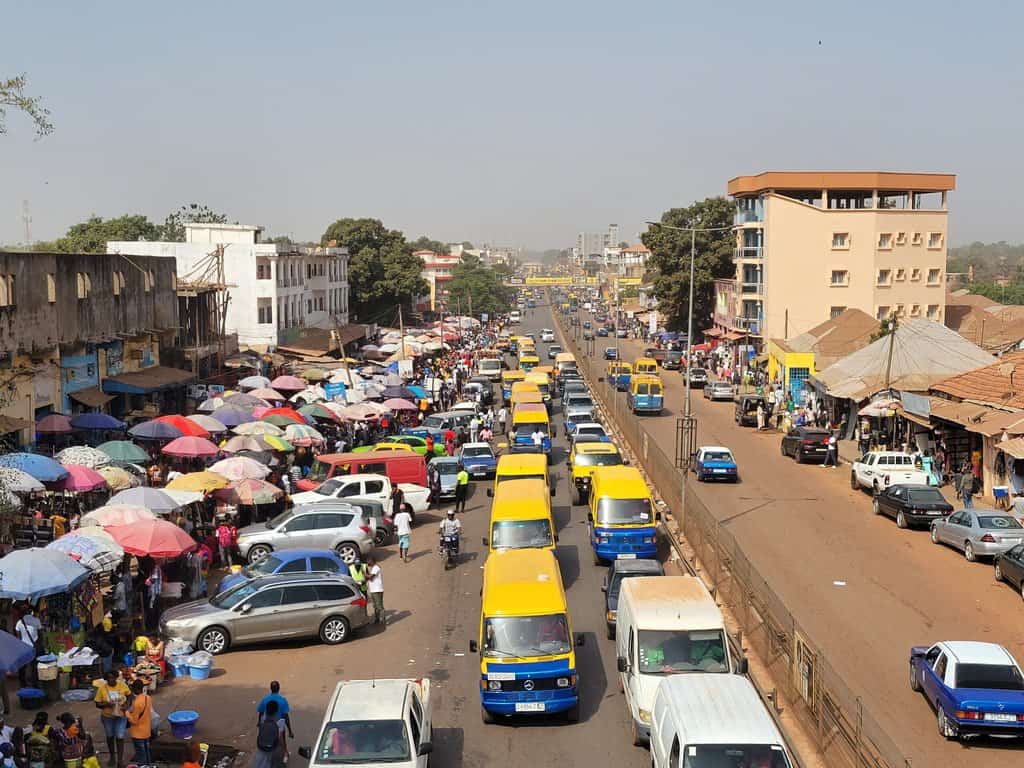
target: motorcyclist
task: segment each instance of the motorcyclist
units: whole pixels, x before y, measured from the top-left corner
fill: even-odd
[[[461,530],[462,526],[460,521],[456,518],[454,509],[449,509],[446,514],[446,518],[441,521],[439,525],[440,537],[450,536],[454,535],[458,538],[461,534]]]

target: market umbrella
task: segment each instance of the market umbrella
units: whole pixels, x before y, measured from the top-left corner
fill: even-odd
[[[872,417],[884,417],[891,414],[897,407],[901,405],[901,400],[894,398],[884,398],[874,401],[863,407],[858,411],[858,415]]]
[[[285,437],[292,445],[307,446],[317,443],[323,443],[324,439],[321,433],[312,427],[307,425],[293,424],[285,428]]]
[[[94,572],[112,572],[117,569],[124,557],[124,550],[111,539],[111,545],[107,545],[100,539],[78,535],[76,531],[55,539],[44,548],[61,552]]]
[[[122,547],[126,553],[142,556],[173,558],[195,549],[198,545],[186,532],[176,525],[164,520],[144,520],[131,524],[109,527],[108,532]]]
[[[0,466],[0,487],[4,488],[13,493],[25,493],[40,492],[45,490],[43,484],[30,475],[21,470],[10,467],[4,467]]]
[[[137,487],[114,495],[108,502],[108,506],[120,505],[137,506],[145,508],[156,514],[167,514],[179,508],[179,504],[169,496],[158,489],[149,487]]]
[[[119,504],[109,504],[84,514],[81,518],[80,524],[82,528],[93,526],[104,527],[114,525],[122,525],[146,519],[156,519],[156,514],[147,508],[139,505]]]
[[[256,419],[248,409],[229,404],[226,404],[213,411],[211,415],[219,421],[229,427],[234,427],[240,424],[253,421]]]
[[[170,456],[191,458],[216,456],[220,450],[217,445],[202,437],[188,436],[183,436],[172,441],[162,448],[162,452]]]
[[[220,422],[212,416],[204,414],[193,414],[186,417],[189,420],[197,424],[211,434],[223,433],[227,431],[227,426]]]
[[[340,420],[344,420],[346,418],[345,413],[346,406],[342,403],[330,401],[319,404],[336,415]]]
[[[238,383],[239,388],[252,390],[257,389],[271,387],[270,379],[266,377],[258,375],[253,375],[241,379]]]
[[[36,651],[32,646],[22,642],[19,638],[4,631],[0,630],[0,674],[11,674],[35,659]]]
[[[138,424],[127,431],[129,434],[138,439],[145,440],[172,440],[182,436],[184,433],[176,427],[163,421],[152,420]]]
[[[62,414],[49,414],[36,422],[35,431],[39,434],[66,434],[74,431],[70,419]]]
[[[267,434],[257,436],[256,439],[263,445],[271,450],[281,452],[292,452],[294,449],[290,442],[282,437]]]
[[[67,476],[68,472],[61,464],[51,458],[36,454],[17,452],[0,456],[0,467],[8,467],[20,470],[41,482],[57,482]]]
[[[176,502],[181,509],[191,504],[201,502],[205,500],[205,494],[202,492],[177,489],[170,489],[165,486],[162,490]]]
[[[123,550],[104,528],[97,525],[90,525],[76,529],[68,534],[80,537],[93,539],[99,542],[101,546],[110,551],[117,553],[123,558]],[[143,519],[153,519],[151,516]]]
[[[167,484],[166,489],[205,492],[225,487],[229,482],[220,475],[207,471],[201,471],[183,475],[174,479]]]
[[[271,388],[265,387],[251,391],[249,394],[263,401],[283,401],[287,399],[282,394]]]
[[[268,402],[262,398],[249,393],[239,393],[224,397],[225,403],[242,408],[251,409],[261,406],[269,406]]]
[[[216,491],[214,495],[219,498],[230,503],[249,506],[273,503],[283,496],[282,490],[264,480],[250,479],[232,482],[227,488]]]
[[[418,406],[406,399],[398,398],[391,398],[384,401],[382,404],[393,411],[411,410],[412,411],[418,410]]]
[[[293,419],[279,414],[272,414],[264,418],[261,417],[263,421],[283,429],[288,426],[296,423]]]
[[[197,410],[205,413],[212,412],[223,406],[226,403],[222,397],[217,396],[215,397],[206,399],[197,406]]]
[[[298,377],[288,375],[284,375],[276,378],[271,382],[270,386],[279,391],[287,390],[290,391],[299,391],[303,389],[307,386],[305,381]]]
[[[264,448],[255,437],[240,435],[236,435],[227,440],[222,449],[226,453],[233,454],[243,450],[260,451]]]
[[[90,571],[61,552],[42,548],[12,550],[0,560],[0,598],[34,602],[43,597],[72,590],[89,578]]]
[[[367,344],[360,347],[360,350],[364,352],[370,351],[371,352],[375,352],[379,351],[379,346],[372,344]]]
[[[148,463],[150,460],[149,454],[142,448],[129,441],[121,440],[119,441],[108,441],[98,446],[97,450],[101,451],[112,459],[110,460],[127,463]]]
[[[389,354],[397,352],[399,348],[398,344],[392,343],[387,343],[382,345],[378,348],[378,352],[382,354]]]
[[[246,423],[237,425],[232,430],[235,434],[242,435],[255,435],[274,436],[281,437],[284,433],[282,428],[268,422],[258,421],[253,421]]]
[[[336,422],[340,419],[332,410],[328,409],[321,403],[312,403],[299,408],[297,412],[304,416],[315,419],[322,419]]]
[[[172,425],[180,431],[183,436],[208,437],[210,433],[197,423],[181,415],[166,415],[157,417],[155,421]]]
[[[300,373],[301,378],[307,381],[321,381],[328,378],[328,372],[321,368],[314,367],[305,370]]]
[[[208,470],[226,478],[230,481],[254,478],[262,479],[270,473],[270,469],[265,465],[246,457],[235,456],[221,460],[212,465]]]
[[[12,491],[6,488],[0,487],[0,508],[5,508],[17,510],[23,506],[22,500]]]
[[[65,465],[69,475],[54,485],[56,489],[74,492],[85,492],[107,488],[106,478],[92,468],[78,465]]]
[[[138,486],[139,482],[135,477],[121,467],[110,465],[98,468],[97,471],[106,481],[108,487],[113,491],[119,491]]]
[[[70,420],[71,425],[76,429],[85,430],[117,430],[124,429],[125,423],[107,414],[99,412],[89,412],[80,414],[73,416]]]
[[[73,446],[60,451],[54,458],[63,465],[76,465],[88,467],[94,469],[108,465],[111,461],[110,457],[104,452],[96,448],[85,446]]]
[[[266,421],[268,416],[273,416],[278,415],[283,416],[298,424],[306,424],[304,416],[292,408],[284,407],[270,409],[261,414],[260,419]]]
[[[268,450],[262,449],[258,451],[248,450],[242,450],[235,454],[235,458],[240,457],[249,459],[256,462],[261,465],[269,467],[277,463],[271,452]]]

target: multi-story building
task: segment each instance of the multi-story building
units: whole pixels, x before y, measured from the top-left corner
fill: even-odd
[[[119,416],[141,405],[141,398],[184,387],[192,374],[160,365],[161,345],[173,340],[178,325],[174,260],[154,257],[127,258],[106,254],[22,253],[0,252],[0,430],[10,444],[27,444],[34,440],[34,422],[51,412],[74,413],[104,406]]]
[[[638,277],[642,276],[651,253],[643,244],[638,244],[625,247],[611,246],[604,248],[604,259],[606,270],[625,276]]]
[[[412,254],[424,261],[424,267],[421,275],[428,285],[429,292],[427,296],[421,297],[417,304],[419,310],[439,311],[448,309],[448,285],[452,279],[454,267],[461,261],[461,255],[443,254],[428,250],[419,250]]]
[[[203,223],[186,225],[186,242],[107,242],[107,252],[133,256],[166,256],[175,258],[178,281],[195,285],[223,284],[230,295],[226,310],[225,329],[227,334],[237,334],[239,345],[262,351],[293,340],[305,328],[331,329],[349,323],[348,251],[343,247],[303,247],[260,242],[261,228],[257,226]]]
[[[948,221],[948,193],[955,188],[955,174],[872,172],[768,172],[753,176],[740,176],[728,181],[728,193],[736,200],[735,278],[716,282],[715,334],[731,339],[748,338],[757,347],[767,338],[791,338],[853,307],[880,319],[895,315],[943,321]]]

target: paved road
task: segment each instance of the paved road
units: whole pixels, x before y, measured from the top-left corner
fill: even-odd
[[[958,553],[932,544],[926,531],[898,530],[890,519],[872,516],[870,496],[850,489],[848,466],[833,470],[797,464],[779,454],[780,435],[735,426],[732,403],[704,401],[701,390],[692,391],[692,410],[698,418],[698,444],[730,446],[742,472],[739,485],[690,484],[692,490],[739,541],[744,552],[853,691],[861,693],[865,704],[916,766],[961,766],[1024,765],[1024,744],[1002,741],[971,742],[969,746],[944,742],[938,735],[934,713],[922,697],[908,690],[907,655],[910,646],[946,639],[984,640],[1006,644],[1019,660],[1024,660],[1024,624],[1020,597],[1010,587],[994,583],[991,564],[969,564]],[[664,371],[667,408],[661,417],[642,417],[651,441],[670,454],[675,441],[675,419],[683,412],[684,390],[682,374]],[[631,360],[642,355],[642,341],[619,340],[622,359]],[[596,338],[596,356],[616,341]],[[590,360],[591,371],[603,377],[604,361]]]

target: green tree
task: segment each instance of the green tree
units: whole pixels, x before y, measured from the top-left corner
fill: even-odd
[[[449,253],[448,245],[438,240],[434,240],[426,236],[421,236],[409,244],[413,251],[422,250],[428,250],[440,254],[445,255]]]
[[[94,215],[84,222],[71,226],[65,235],[57,240],[54,245],[57,251],[69,253],[105,253],[107,241],[160,240],[162,232],[162,227],[152,222],[145,216],[136,214],[106,220]]]
[[[43,106],[40,98],[27,95],[25,89],[28,80],[24,73],[15,77],[0,81],[0,135],[7,132],[6,118],[8,108],[12,108],[27,115],[34,124],[37,137],[43,137],[53,132],[54,127],[49,119],[50,111]]]
[[[478,257],[466,253],[453,270],[453,275],[448,287],[449,292],[448,309],[453,312],[458,307],[464,314],[468,314],[471,306],[474,315],[478,317],[482,313],[494,314],[508,310],[511,303],[511,290],[504,285],[503,280],[505,272],[486,268]]]
[[[185,242],[185,225],[191,223],[227,223],[226,215],[215,212],[206,205],[191,203],[181,207],[167,216],[162,229],[161,239],[170,242]]]
[[[652,225],[641,237],[642,242],[651,252],[648,267],[659,302],[659,309],[665,315],[667,328],[675,330],[686,330],[689,307],[689,269],[691,233]],[[714,305],[714,279],[734,276],[732,257],[736,237],[727,228],[721,231],[696,233],[696,254],[694,262],[694,332],[709,327]],[[672,227],[729,228],[733,224],[734,204],[724,197],[713,197],[693,203],[690,207],[669,209],[660,218],[661,223]]]
[[[379,219],[364,219],[342,218],[329,225],[321,239],[321,244],[327,246],[333,244],[348,248],[350,256],[349,269],[350,305],[358,317],[364,320],[385,319],[401,305],[406,312],[410,311],[415,298],[426,293],[429,288],[422,276],[424,261],[412,255],[412,248],[401,231],[386,228]]]

